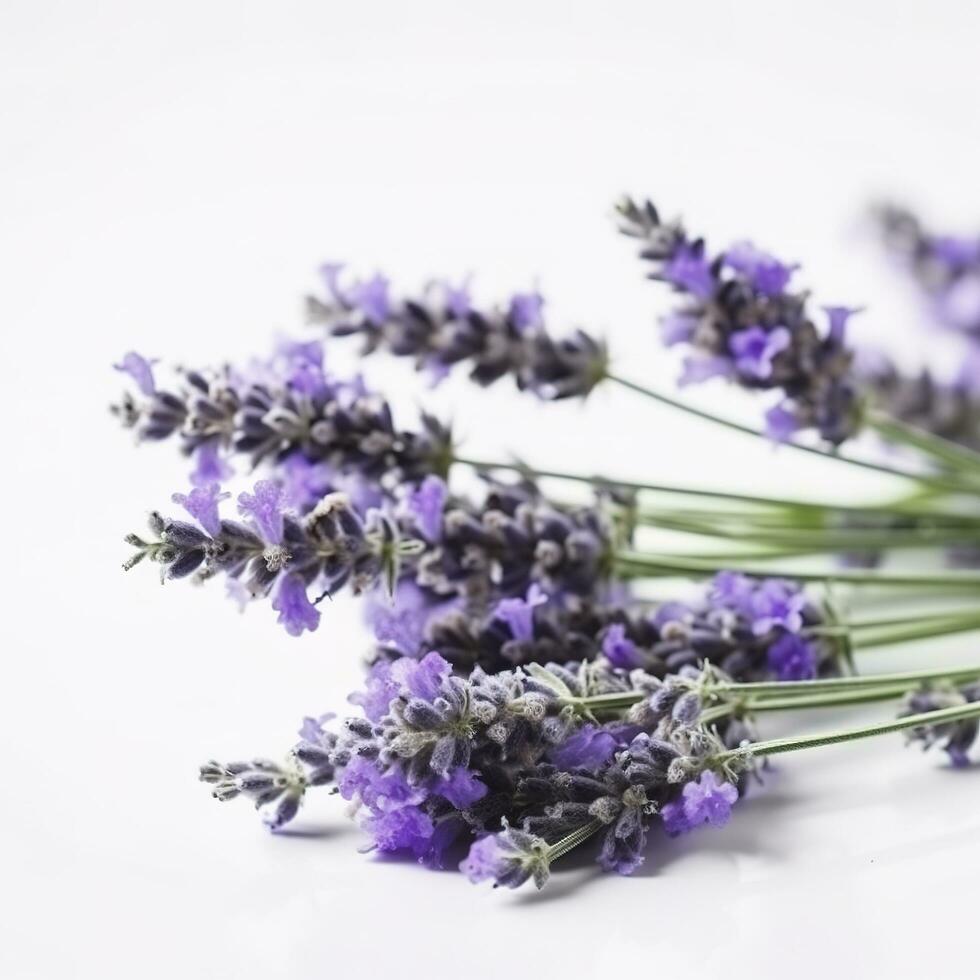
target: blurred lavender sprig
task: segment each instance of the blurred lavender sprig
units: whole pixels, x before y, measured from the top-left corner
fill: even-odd
[[[907,208],[893,204],[884,204],[877,207],[874,213],[886,247],[908,271],[926,298],[932,315],[941,324],[973,336],[980,335],[980,235],[954,235],[938,233],[928,228],[916,214]]]
[[[436,382],[457,365],[466,365],[471,378],[483,387],[510,376],[519,388],[550,400],[586,396],[606,375],[608,357],[604,343],[581,330],[556,340],[546,328],[543,318],[544,297],[536,291],[513,295],[506,304],[479,308],[474,302],[467,282],[455,286],[447,282],[432,282],[416,296],[394,297],[384,276],[342,281],[342,265],[329,264],[321,268],[325,291],[306,300],[309,320],[324,325],[332,336],[362,336],[364,355],[380,349],[396,356],[410,357]]]
[[[782,397],[766,414],[766,429],[773,438],[783,441],[799,430],[815,428],[823,438],[836,446],[854,434],[860,425],[861,403],[851,368],[852,353],[845,341],[846,324],[857,309],[841,306],[823,307],[823,325],[818,325],[805,292],[791,291],[790,284],[798,265],[783,262],[745,241],[718,253],[710,252],[703,237],[691,237],[680,222],[664,222],[652,202],[639,203],[627,198],[617,206],[623,233],[642,242],[641,257],[653,266],[649,277],[668,283],[683,301],[661,320],[661,337],[667,345],[687,345],[693,352],[686,358],[680,382],[685,385],[721,376],[750,389],[779,391]]]

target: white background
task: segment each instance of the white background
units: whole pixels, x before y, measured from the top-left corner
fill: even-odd
[[[803,278],[824,301],[867,304],[862,329],[914,363],[927,356],[952,367],[959,350],[918,325],[915,304],[861,231],[864,208],[879,193],[909,198],[945,227],[975,230],[980,217],[978,8],[965,3],[252,3],[3,1],[0,5],[0,335],[4,409],[0,896],[0,975],[8,979],[443,976],[774,976],[973,976],[980,831],[978,772],[951,773],[941,757],[902,751],[899,738],[787,759],[766,794],[742,806],[727,829],[653,844],[644,871],[633,879],[605,878],[574,862],[540,895],[473,888],[463,878],[357,854],[362,838],[331,797],[311,803],[293,836],[269,837],[245,805],[217,806],[195,779],[198,761],[286,750],[302,715],[342,706],[367,643],[354,606],[336,602],[317,634],[293,642],[261,607],[239,617],[215,588],[158,587],[150,567],[122,575],[123,536],[184,485],[186,465],[167,447],[135,449],[104,410],[122,387],[109,365],[130,347],[172,362],[202,364],[264,352],[276,332],[303,332],[299,301],[320,261],[340,258],[413,289],[428,276],[476,272],[484,299],[540,282],[556,328],[581,324],[608,336],[630,376],[667,385],[676,367],[655,345],[653,324],[665,301],[612,230],[610,204],[621,191],[648,194],[723,245],[743,235],[805,264]],[[455,419],[474,454],[520,453],[542,464],[767,492],[865,497],[894,489],[865,476],[723,435],[612,390],[581,405],[538,406],[505,388],[479,395],[460,382],[430,394],[405,366],[366,365],[406,417],[419,401]],[[970,656],[973,640],[880,654],[882,667]],[[759,410],[710,387],[697,396],[732,414]]]

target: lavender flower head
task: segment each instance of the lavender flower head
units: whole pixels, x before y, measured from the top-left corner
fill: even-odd
[[[882,205],[876,209],[875,216],[887,249],[910,274],[924,297],[935,320],[946,327],[975,336],[980,334],[980,235],[958,235],[940,234],[930,230],[911,210],[895,205]]]
[[[505,304],[481,309],[472,302],[468,285],[460,287],[443,282],[433,282],[417,296],[393,299],[383,276],[342,281],[340,264],[328,264],[321,269],[326,295],[308,298],[307,305],[310,321],[324,325],[332,336],[362,336],[366,355],[382,348],[393,355],[413,358],[417,366],[438,381],[458,364],[468,363],[472,380],[485,386],[509,375],[519,387],[548,400],[584,396],[606,375],[607,353],[604,344],[580,330],[563,339],[553,339],[543,321],[544,298],[536,291],[516,294]]]
[[[690,238],[679,223],[664,223],[652,203],[639,204],[626,198],[619,206],[622,232],[643,242],[641,257],[653,264],[650,277],[668,283],[682,298],[682,304],[663,319],[662,333],[665,344],[685,344],[692,352],[684,362],[681,383],[694,383],[724,376],[746,388],[779,391],[782,399],[767,414],[767,429],[774,439],[785,440],[801,429],[815,428],[825,440],[837,445],[857,432],[860,422],[860,396],[851,368],[852,354],[845,342],[846,320],[858,310],[838,306],[825,308],[822,326],[809,312],[806,293],[789,291],[796,264],[787,264],[745,241],[717,254],[709,253],[703,238]]]

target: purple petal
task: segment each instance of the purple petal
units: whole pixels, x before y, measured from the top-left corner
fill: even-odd
[[[220,486],[216,483],[212,483],[205,486],[194,487],[189,494],[174,493],[171,498],[173,502],[183,507],[191,516],[195,518],[204,530],[213,537],[217,537],[221,529],[221,522],[218,505],[221,500],[228,498],[230,493],[220,493]]]
[[[304,630],[315,631],[319,624],[320,614],[316,607],[308,600],[306,583],[299,574],[290,574],[282,577],[271,606],[279,613],[277,621],[282,624],[291,636],[300,636]]]
[[[136,384],[141,393],[148,397],[153,395],[156,391],[151,362],[134,351],[127,352],[119,364],[113,365],[115,369],[129,375]]]

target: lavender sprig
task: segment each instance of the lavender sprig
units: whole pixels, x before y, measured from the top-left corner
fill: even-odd
[[[937,321],[953,329],[972,335],[980,334],[980,235],[958,235],[938,234],[927,227],[917,215],[902,206],[887,204],[877,207],[875,213],[886,247],[908,270],[927,299],[932,313]]]
[[[113,410],[126,427],[133,428],[141,441],[159,441],[177,436],[183,452],[196,458],[192,481],[199,486],[222,481],[230,475],[229,457],[241,456],[251,468],[266,460],[277,461],[301,492],[307,484],[324,490],[346,488],[353,482],[367,491],[380,485],[386,492],[403,483],[417,483],[430,474],[445,475],[452,458],[452,431],[430,415],[423,413],[419,431],[397,429],[389,403],[366,389],[359,378],[351,382],[332,379],[323,370],[323,347],[317,342],[281,345],[276,357],[244,373],[227,368],[216,371],[185,371],[177,392],[158,388],[151,362],[131,351],[117,367],[135,380],[140,396],[128,393]]]
[[[545,326],[542,313],[545,299],[536,291],[512,296],[505,305],[480,309],[474,304],[467,283],[455,286],[445,282],[430,283],[418,296],[395,298],[390,293],[388,280],[381,276],[341,283],[341,265],[327,264],[321,270],[326,289],[321,297],[308,296],[307,310],[310,321],[324,325],[332,336],[359,335],[364,339],[363,354],[382,349],[396,356],[410,357],[437,382],[457,365],[467,364],[471,379],[485,387],[509,375],[520,389],[550,400],[585,396],[605,377],[608,357],[604,343],[579,329],[566,338],[554,339]]]
[[[444,483],[432,475],[390,507],[361,514],[344,494],[328,494],[303,516],[289,509],[284,485],[275,481],[258,481],[253,492],[239,495],[238,506],[248,524],[221,517],[222,495],[216,483],[176,497],[198,524],[151,515],[152,541],[131,534],[126,540],[139,550],[125,565],[129,568],[146,558],[162,565],[164,579],[226,575],[233,595],[242,601],[270,595],[284,625],[294,635],[317,627],[320,615],[309,595],[332,594],[347,586],[357,594],[377,589],[390,598],[402,584],[401,605],[382,604],[377,620],[394,638],[429,610],[463,609],[469,615],[499,614],[518,623],[523,605],[538,594],[568,604],[593,600],[608,588],[616,529],[601,507],[562,509],[547,502],[532,486],[492,487],[481,505],[450,497]]]
[[[640,670],[624,671],[602,663],[550,664],[489,675],[478,668],[467,677],[453,675],[449,662],[432,652],[420,660],[401,658],[372,673],[366,691],[351,698],[365,714],[346,719],[335,733],[323,724],[331,717],[305,720],[300,740],[283,766],[265,762],[204,765],[200,774],[219,800],[243,794],[270,810],[266,819],[274,828],[294,816],[308,787],[329,784],[354,805],[374,850],[414,854],[424,864],[441,868],[454,848],[469,848],[459,867],[471,879],[515,888],[531,879],[541,888],[555,859],[599,835],[598,862],[606,870],[629,875],[643,863],[649,834],[658,822],[669,837],[708,825],[722,827],[758,770],[756,759],[900,730],[927,744],[944,738],[956,765],[976,736],[976,687],[913,692],[919,678],[942,683],[943,672],[775,684],[736,684],[715,668],[685,669],[660,681]],[[900,696],[910,691],[902,718],[851,729],[763,741],[756,739],[749,716],[759,711],[861,703]],[[597,721],[594,711],[617,704],[611,720]],[[974,668],[948,672],[949,679],[980,673]]]
[[[710,253],[703,237],[690,237],[679,222],[664,222],[652,202],[639,203],[627,198],[618,205],[622,233],[642,241],[641,257],[653,264],[650,277],[668,283],[682,298],[682,304],[662,319],[661,330],[664,343],[689,345],[694,353],[685,360],[681,384],[694,383],[722,376],[750,389],[778,390],[783,398],[766,413],[766,429],[773,438],[784,441],[801,429],[815,428],[826,441],[838,445],[856,432],[861,423],[861,402],[851,371],[852,354],[845,342],[846,323],[857,309],[840,306],[824,307],[826,323],[819,327],[809,309],[807,293],[790,291],[790,282],[798,265],[784,263],[747,242],[738,243],[719,253]]]

